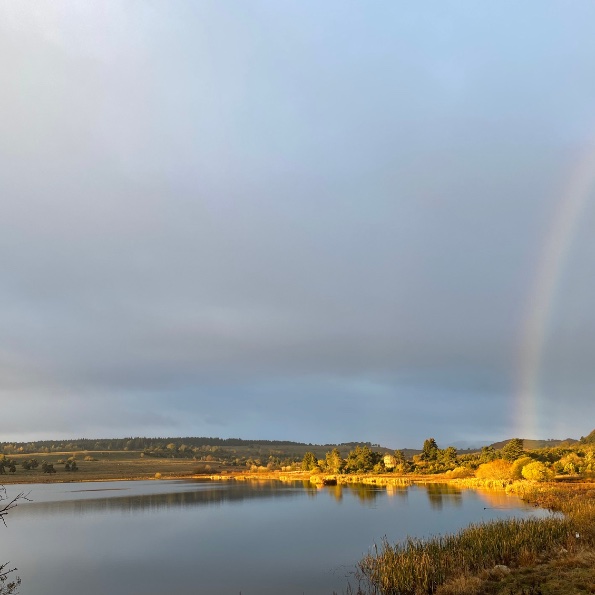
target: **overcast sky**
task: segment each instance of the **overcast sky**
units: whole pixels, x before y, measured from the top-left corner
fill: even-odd
[[[590,172],[595,170],[595,5],[591,2],[407,2],[115,1],[63,2],[0,2],[0,440],[141,435],[243,437],[324,443],[363,440],[395,448],[418,447],[430,435],[440,443],[505,439],[526,431],[525,438],[576,438],[595,429],[595,195]]]

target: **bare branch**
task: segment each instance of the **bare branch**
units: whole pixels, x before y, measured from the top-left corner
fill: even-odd
[[[18,588],[21,583],[21,579],[17,576],[10,576],[17,568],[9,568],[9,562],[0,564],[0,595],[18,595]],[[11,509],[15,508],[20,500],[31,501],[29,497],[29,492],[21,492],[9,500],[5,486],[0,486],[0,519],[6,527],[6,522],[5,517]]]
[[[27,501],[31,501],[29,497],[30,492],[21,492],[14,497],[9,501],[8,500],[6,489],[3,485],[0,489],[0,502],[7,502],[0,506],[0,519],[6,527],[6,522],[5,517],[10,510],[16,507],[18,502],[23,500]]]
[[[9,563],[5,563],[0,565],[0,595],[19,595],[17,590],[21,583],[21,579],[19,577],[9,577],[9,574],[15,571],[16,568],[7,568]],[[9,578],[13,579],[9,581]]]

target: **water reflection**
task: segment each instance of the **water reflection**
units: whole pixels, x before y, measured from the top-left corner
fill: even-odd
[[[408,492],[409,486],[397,485],[386,485],[386,492],[389,497],[396,497],[405,501],[408,497],[409,491]]]
[[[442,510],[445,504],[452,506],[460,507],[463,501],[462,492],[460,489],[446,484],[427,484],[423,487],[426,489],[428,498],[433,509]]]
[[[407,537],[453,532],[472,522],[538,513],[537,509],[523,507],[517,499],[504,496],[506,505],[517,510],[494,510],[496,502],[469,490],[460,491],[444,485],[411,486],[343,485],[316,487],[308,482],[240,481],[210,482],[166,481],[31,485],[33,503],[25,503],[12,511],[21,517],[4,530],[18,529],[11,534],[11,558],[17,561],[28,595],[61,595],[65,593],[128,595],[132,593],[194,595],[198,592],[219,595],[242,592],[263,595],[325,595],[344,592],[347,575],[365,552],[385,536],[391,543]],[[167,572],[154,572],[165,567]]]
[[[81,515],[102,512],[120,511],[125,513],[152,512],[162,509],[181,508],[220,505],[227,503],[241,502],[247,500],[297,497],[301,491],[276,482],[249,482],[224,484],[220,483],[199,483],[183,482],[176,491],[168,491],[161,493],[147,493],[125,494],[126,488],[121,488],[122,494],[115,495],[117,488],[106,489],[101,491],[105,495],[99,496],[99,490],[71,490],[63,495],[68,498],[51,501],[35,501],[19,507],[18,513],[31,516],[44,516],[50,514],[72,514]],[[317,493],[315,487],[312,492]]]
[[[357,496],[360,502],[369,504],[375,501],[379,495],[386,493],[386,490],[378,487],[364,484],[347,484],[346,487],[350,492]]]
[[[24,503],[13,513],[31,516],[41,516],[53,513],[82,515],[98,512],[119,511],[125,513],[152,512],[162,509],[215,506],[252,500],[299,497],[305,493],[312,500],[324,493],[339,503],[348,494],[367,506],[374,505],[379,497],[407,501],[411,490],[425,492],[431,508],[439,511],[446,507],[462,507],[464,498],[462,490],[447,484],[436,483],[416,486],[381,486],[365,484],[340,484],[332,486],[315,485],[307,481],[286,482],[253,480],[238,482],[185,481],[171,482],[141,482],[124,482],[125,486],[94,488],[87,488],[88,484],[69,484],[58,490],[55,483],[53,491],[44,492],[31,503]],[[476,493],[483,502],[484,509],[513,509],[519,507],[504,492],[492,491],[477,491]]]
[[[328,493],[332,495],[334,497],[335,501],[339,502],[342,501],[343,497],[343,491],[342,486],[337,484],[337,485],[332,486],[328,486],[327,489]]]
[[[307,481],[287,482],[250,480],[239,482],[184,481],[172,482],[126,482],[103,484],[103,488],[87,487],[94,484],[75,484],[44,486],[41,492],[36,490],[37,496],[33,502],[20,506],[16,514],[31,516],[42,516],[55,513],[83,515],[99,512],[119,511],[125,513],[150,512],[162,509],[212,506],[257,499],[292,498],[305,494],[313,500],[323,493],[330,496],[337,502],[341,502],[347,493],[366,506],[374,504],[379,497],[388,497],[406,500],[409,492],[409,486],[380,486],[365,484],[349,484],[329,486],[316,485]],[[455,497],[460,498],[460,492],[441,484],[425,486],[433,508],[441,508],[445,499],[453,503]]]
[[[502,510],[515,508],[515,503],[511,499],[504,491],[492,490],[484,490],[478,489],[476,494],[480,497],[484,504],[485,509],[498,509]]]

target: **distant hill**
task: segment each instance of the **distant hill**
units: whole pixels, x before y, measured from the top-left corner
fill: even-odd
[[[484,446],[489,446],[491,441],[478,441],[460,440],[448,443],[447,446],[454,446],[457,450],[472,451],[476,451],[480,450]]]
[[[66,440],[46,440],[26,442],[0,442],[0,454],[15,454],[90,451],[138,451],[152,453],[163,451],[180,456],[198,456],[221,449],[244,456],[255,456],[273,455],[279,457],[301,458],[306,451],[313,451],[318,458],[323,458],[325,453],[337,447],[344,457],[357,446],[367,446],[379,452],[392,453],[394,449],[368,442],[347,442],[339,444],[316,444],[300,442],[275,440],[254,440],[235,438],[201,437],[125,437],[90,439],[82,438]],[[577,439],[568,438],[564,440],[557,439],[541,440],[524,439],[524,447],[528,450],[561,446],[569,446],[579,443]],[[476,452],[490,443],[478,441],[459,441],[446,444],[456,447],[460,455]],[[422,453],[421,449],[401,448],[405,458],[410,460],[413,456]],[[580,439],[580,443],[595,444],[595,429],[590,434]],[[494,442],[490,446],[497,450],[505,446],[510,439]]]
[[[576,444],[579,440],[568,438],[564,440],[557,439],[539,440],[524,439],[524,448],[527,450],[533,450],[543,448],[548,448]],[[508,440],[500,441],[490,445],[495,449],[502,449],[511,439],[506,439]]]
[[[64,440],[46,440],[26,442],[0,442],[0,454],[27,454],[34,453],[118,451],[139,451],[152,455],[158,453],[185,457],[200,456],[205,453],[214,453],[220,451],[258,457],[273,455],[278,457],[301,458],[307,450],[314,452],[318,458],[323,458],[327,452],[337,447],[344,457],[357,446],[366,446],[381,452],[393,453],[392,449],[368,442],[353,442],[338,444],[316,444],[290,441],[272,440],[254,440],[235,438],[201,437],[125,437],[90,439],[83,438]],[[405,450],[405,457],[421,452]]]

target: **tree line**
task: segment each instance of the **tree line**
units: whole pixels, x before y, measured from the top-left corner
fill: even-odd
[[[183,445],[191,447],[214,446],[226,447],[255,446],[273,447],[278,446],[311,446],[311,444],[292,441],[272,440],[250,440],[235,438],[196,437],[126,437],[122,438],[115,438],[93,439],[83,438],[64,440],[47,440],[24,442],[0,442],[0,452],[8,454],[44,453],[70,451],[119,451],[126,450],[139,451],[161,449],[165,448],[168,444],[173,444],[177,448]]]
[[[421,452],[406,460],[402,450],[397,450],[392,453],[374,451],[367,445],[357,446],[348,453],[347,457],[342,457],[338,449],[328,451],[325,457],[320,459],[311,451],[306,452],[301,462],[301,467],[303,471],[339,474],[360,473],[370,473],[429,474],[446,473],[449,477],[456,478],[474,477],[506,480],[523,479],[546,481],[556,475],[571,475],[576,474],[591,475],[595,474],[595,431],[575,445],[559,446],[525,451],[523,439],[515,438],[509,440],[500,450],[488,445],[476,452],[460,454],[452,445],[441,450],[433,437],[424,441]]]

